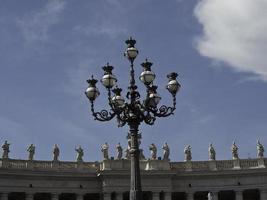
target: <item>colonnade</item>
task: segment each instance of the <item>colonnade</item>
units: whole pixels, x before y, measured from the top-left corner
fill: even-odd
[[[60,193],[62,194],[56,193],[27,193],[22,192],[18,193],[13,192],[9,193],[7,192],[3,192],[1,193],[0,194],[0,200],[100,200],[100,196],[99,194],[97,198],[95,197],[90,197],[90,194],[72,193]]]
[[[2,192],[0,195],[0,200],[129,200],[129,192],[105,192],[101,195],[95,196],[90,196],[90,194],[83,194],[79,193],[75,194],[73,193],[69,194],[65,193],[60,194],[54,193],[46,193],[45,197],[40,197],[40,193],[16,193],[21,195],[14,198],[14,193]],[[267,200],[267,189],[252,189],[248,190],[239,190],[233,191],[235,190],[225,191],[210,191],[212,194],[214,200]],[[144,192],[143,200],[207,200],[208,191],[184,192],[166,192],[160,191],[162,192]]]
[[[193,192],[183,193],[185,194],[184,196],[186,197],[177,199],[178,198],[172,198],[172,200],[206,200],[208,199],[207,196],[209,192],[211,192],[213,197],[212,200],[267,200],[267,189],[248,189],[246,190],[232,190],[224,191],[226,190],[216,191],[211,191],[197,192]],[[201,194],[202,192],[202,196]]]

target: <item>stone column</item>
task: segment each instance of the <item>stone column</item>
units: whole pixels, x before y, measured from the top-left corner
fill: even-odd
[[[218,200],[218,192],[216,191],[211,191],[211,192],[213,195],[213,200]]]
[[[123,192],[117,192],[116,195],[116,200],[123,200]]]
[[[0,196],[0,200],[8,200],[8,193],[1,193]]]
[[[235,191],[236,199],[237,200],[243,200],[243,196],[242,191]]]
[[[51,200],[58,200],[59,198],[59,194],[55,193],[52,193],[51,196]]]
[[[172,193],[170,192],[164,192],[164,200],[172,200]]]
[[[76,200],[83,200],[84,199],[84,195],[82,194],[76,194]]]
[[[103,194],[103,200],[111,200],[111,193],[106,192],[104,193]]]
[[[159,192],[153,192],[152,195],[152,200],[160,200],[160,197]]]
[[[267,189],[261,189],[260,192],[260,200],[266,200],[267,198]]]
[[[187,195],[187,200],[194,200],[194,193],[192,192],[191,192],[187,193],[186,197]]]
[[[34,198],[34,194],[30,193],[26,193],[26,195],[25,200],[33,200]]]

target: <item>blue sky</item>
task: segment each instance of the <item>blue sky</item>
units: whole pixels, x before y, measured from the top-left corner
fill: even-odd
[[[143,137],[141,146],[144,150],[145,156],[149,156],[148,146],[153,142],[158,146],[158,155],[162,155],[161,147],[165,141],[170,145],[172,161],[183,161],[183,149],[186,144],[191,144],[193,160],[206,160],[208,156],[208,143],[213,142],[217,152],[217,159],[231,159],[230,147],[234,139],[239,147],[240,158],[256,157],[256,141],[259,137],[263,144],[267,144],[267,68],[266,64],[267,38],[266,34],[267,26],[266,17],[267,2],[258,0],[235,0],[231,1],[215,0],[171,0],[167,1],[153,0],[132,1],[128,0],[64,0],[0,0],[0,89],[1,93],[0,104],[0,141],[8,140],[11,144],[11,158],[27,158],[26,148],[31,142],[36,145],[36,159],[52,159],[52,146],[57,143],[61,150],[60,160],[75,160],[75,146],[80,144],[84,148],[86,161],[93,161],[102,159],[100,147],[105,141],[109,143],[111,156],[115,156],[115,145],[119,142],[126,148],[127,126],[118,129],[115,121],[104,123],[94,121],[89,111],[89,103],[84,94],[87,85],[86,80],[92,73],[99,79],[102,75],[102,66],[108,62],[115,67],[114,73],[118,78],[120,86],[125,90],[128,84],[129,62],[122,56],[126,46],[124,42],[130,35],[136,39],[139,52],[135,68],[138,77],[141,72],[141,64],[146,57],[154,63],[152,69],[157,75],[156,80],[163,103],[171,104],[171,97],[165,89],[166,74],[172,71],[178,72],[182,88],[177,97],[177,109],[174,116],[157,120],[154,126],[140,126]],[[98,84],[101,94],[96,103],[97,108],[108,108],[105,91],[102,85]],[[143,85],[138,83],[141,93],[145,90]]]

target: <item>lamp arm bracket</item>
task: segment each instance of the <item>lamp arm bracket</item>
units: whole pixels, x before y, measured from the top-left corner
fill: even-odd
[[[150,112],[146,112],[148,113],[144,116],[144,122],[149,125],[153,125],[156,119],[156,117],[151,115]]]
[[[116,113],[109,111],[108,111],[104,109],[98,112],[97,113],[94,109],[94,104],[95,103],[91,102],[91,109],[92,115],[93,115],[95,120],[102,121],[109,121],[115,117],[116,115]]]

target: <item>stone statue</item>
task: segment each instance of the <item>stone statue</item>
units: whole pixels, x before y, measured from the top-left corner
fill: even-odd
[[[108,152],[109,146],[107,142],[106,142],[102,145],[101,150],[103,153],[104,160],[108,160],[109,158]]]
[[[128,147],[130,148],[131,144],[131,135],[132,134],[128,133],[126,138],[128,143]]]
[[[128,133],[127,137],[127,141],[128,145],[126,149],[125,148],[125,152],[124,159],[130,159],[130,150],[131,146],[130,133]]]
[[[191,161],[192,159],[191,146],[189,145],[187,145],[184,150],[185,157],[185,161]]]
[[[116,147],[117,151],[117,159],[120,160],[122,159],[123,148],[122,147],[119,142]]]
[[[141,160],[145,160],[146,159],[143,152],[143,149],[139,149],[140,154],[139,155],[139,159]]]
[[[79,144],[79,148],[75,148],[76,153],[77,151],[76,161],[79,162],[83,162],[84,151],[83,150]]]
[[[126,159],[130,159],[130,147],[131,149],[130,145],[131,147],[130,140],[129,138],[128,141],[128,145],[125,151],[125,155],[124,158]]]
[[[264,146],[260,143],[259,139],[257,142],[257,157],[259,158],[263,158],[264,156],[264,150],[265,152]]]
[[[165,160],[169,160],[169,158],[170,150],[168,145],[166,141],[165,143],[162,147],[163,151],[163,159]]]
[[[9,149],[10,143],[7,142],[7,139],[4,144],[2,146],[3,152],[2,157],[3,159],[7,159],[10,157],[8,155],[10,151]]]
[[[131,135],[129,132],[126,138],[128,143],[128,147],[126,148],[124,152],[125,152],[124,159],[131,159],[130,153],[131,145]],[[140,148],[141,143],[142,135],[140,132],[138,135],[138,144]],[[139,155],[139,159],[145,159],[145,157],[142,153],[143,150],[141,149],[139,149],[140,153]]]
[[[212,197],[214,197],[212,192],[209,192],[207,198],[208,196],[208,200],[213,200],[214,198]]]
[[[53,161],[58,161],[58,158],[60,153],[59,146],[58,148],[57,144],[54,145],[53,154]]]
[[[156,160],[157,158],[157,148],[153,142],[149,147],[150,152],[151,154],[151,158],[152,160]]]
[[[28,160],[32,161],[34,157],[35,151],[35,147],[32,143],[27,149],[27,150],[29,153]]]
[[[216,152],[211,142],[209,145],[209,160],[216,160]]]
[[[238,148],[236,144],[235,145],[235,141],[234,141],[231,148],[232,152],[232,159],[237,160],[235,159],[239,159],[238,152]]]
[[[125,151],[125,154],[124,159],[130,159],[130,149],[128,147]]]
[[[139,149],[139,160],[145,160],[146,159],[144,155],[143,149],[140,148],[141,144],[142,135],[140,132],[138,135],[138,143],[139,147],[138,145]]]

